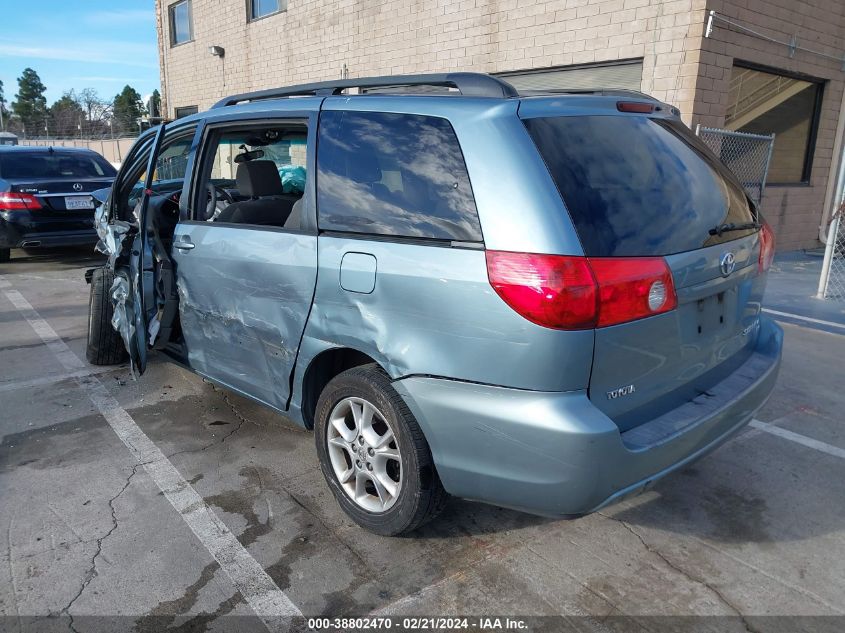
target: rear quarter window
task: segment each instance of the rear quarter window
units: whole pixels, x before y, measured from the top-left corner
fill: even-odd
[[[721,237],[710,235],[708,230],[724,223],[746,223],[755,219],[744,192],[733,176],[679,122],[640,116],[595,115],[527,119],[525,124],[544,160],[569,212],[587,256],[661,256],[698,249],[750,235],[754,230],[724,233]]]
[[[317,195],[320,229],[377,235],[462,241],[482,241],[481,231],[469,179],[460,146],[450,123],[442,118],[417,115],[387,113],[324,111],[320,118],[317,164]]]

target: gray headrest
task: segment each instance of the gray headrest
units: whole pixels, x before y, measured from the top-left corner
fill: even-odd
[[[239,194],[249,197],[259,197],[279,195],[284,192],[278,170],[274,162],[269,160],[255,160],[239,163],[236,175],[236,184]]]
[[[357,183],[372,183],[380,181],[382,177],[382,173],[378,163],[375,158],[364,151],[350,159],[347,163],[347,174],[350,179]]]

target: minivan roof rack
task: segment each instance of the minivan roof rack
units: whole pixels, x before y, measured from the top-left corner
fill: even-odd
[[[279,98],[314,95],[319,96],[339,95],[343,90],[351,88],[378,88],[416,86],[450,86],[456,88],[462,96],[501,98],[516,97],[520,95],[512,85],[502,79],[481,73],[458,72],[452,73],[384,76],[343,79],[311,83],[238,94],[227,97],[216,103],[212,108],[226,107],[240,103]]]

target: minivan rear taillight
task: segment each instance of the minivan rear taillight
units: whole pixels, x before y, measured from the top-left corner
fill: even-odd
[[[492,287],[509,306],[526,319],[549,328],[568,330],[589,329],[622,323],[670,311],[676,307],[677,301],[671,272],[663,258],[592,258],[497,251],[487,250],[486,255],[488,275]]]
[[[762,273],[768,270],[772,263],[775,253],[775,236],[769,224],[763,221],[759,234],[760,246],[760,251],[758,261],[758,272]]]
[[[11,210],[33,210],[41,208],[41,204],[35,196],[27,193],[7,192],[0,192],[0,211]]]
[[[660,257],[628,258],[610,258],[590,258],[589,262],[598,283],[599,295],[599,311],[597,327],[609,326],[639,319],[673,310],[678,305],[671,272],[664,259]]]

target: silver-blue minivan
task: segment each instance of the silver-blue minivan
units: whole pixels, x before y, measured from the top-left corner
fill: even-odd
[[[91,272],[88,359],[98,365],[129,360],[139,375],[153,350],[221,386],[273,408],[316,434],[317,453],[326,479],[341,507],[361,526],[391,536],[413,530],[437,514],[449,494],[549,516],[582,515],[637,491],[717,447],[748,423],[773,389],[780,362],[783,332],[760,312],[765,280],[774,252],[773,234],[739,183],[682,123],[675,108],[639,93],[614,90],[523,95],[499,78],[471,73],[340,80],[236,95],[203,112],[154,129],[138,138],[112,188],[98,193],[97,228],[109,264]]]

